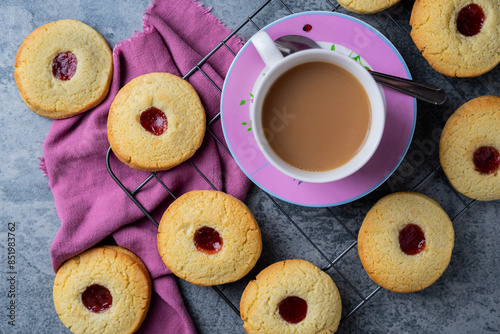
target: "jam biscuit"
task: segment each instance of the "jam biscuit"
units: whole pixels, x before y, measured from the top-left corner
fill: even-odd
[[[95,30],[82,22],[74,20],[62,20],[49,23],[34,30],[23,42],[17,52],[15,63],[15,80],[21,96],[24,101],[31,110],[40,115],[48,118],[57,119],[67,118],[86,111],[98,105],[108,94],[113,72],[113,63],[111,50],[104,38]]]
[[[477,200],[486,201],[500,199],[500,175],[499,171],[500,163],[500,97],[494,96],[482,96],[474,99],[464,104],[453,113],[448,120],[442,132],[439,147],[440,162],[444,172],[452,185],[464,195]]]
[[[115,155],[124,163],[135,169],[151,172],[170,169],[191,158],[202,143],[206,127],[206,118],[203,106],[197,93],[191,84],[177,76],[167,73],[149,73],[133,79],[118,92],[110,108],[107,125],[108,139]]]
[[[394,5],[401,0],[338,0],[337,2],[343,7],[348,10],[355,13],[362,14],[370,14],[382,11]]]
[[[209,286],[233,282],[243,277],[253,268],[261,254],[262,248],[261,233],[257,222],[246,205],[237,199],[225,193],[217,191],[202,190],[188,192],[174,201],[165,212],[159,224],[159,232],[157,238],[159,252],[166,266],[177,276],[196,285]]]
[[[254,280],[249,282],[242,295],[240,303],[240,309],[241,317],[244,322],[243,326],[247,333],[298,333],[302,334],[333,333],[337,330],[341,317],[342,305],[340,295],[336,286],[330,276],[308,261],[302,260],[287,260],[272,264],[260,272]]]
[[[448,216],[437,202],[422,194],[411,192],[401,192],[388,195],[378,201],[368,212],[361,226],[358,237],[358,251],[363,267],[374,282],[391,291],[403,293],[419,291],[433,284],[443,273],[449,264],[454,244],[454,231],[452,223]]]
[[[59,269],[56,275],[53,292],[55,308],[63,324],[74,333],[133,333],[138,330],[144,319],[149,308],[152,290],[152,286],[150,276],[143,262],[133,253],[126,249],[116,246],[102,246],[90,249],[66,261]]]
[[[469,0],[416,0],[412,12],[410,22],[412,27],[411,36],[414,42],[424,57],[435,70],[445,75],[453,77],[471,77],[478,76],[487,72],[496,66],[500,61],[500,2],[496,0],[477,0],[473,3]]]

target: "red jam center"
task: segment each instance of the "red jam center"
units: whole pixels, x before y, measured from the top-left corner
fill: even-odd
[[[98,284],[93,284],[86,289],[83,293],[81,298],[84,306],[92,312],[97,313],[102,313],[108,310],[112,305],[112,295],[108,289]]]
[[[66,81],[71,79],[75,73],[77,68],[77,60],[76,56],[72,53],[68,51],[69,52],[62,52],[57,54],[52,63],[52,72],[55,78],[61,80]]]
[[[425,238],[424,234],[422,230],[418,225],[412,224],[407,224],[399,233],[399,242],[401,250],[408,255],[414,255],[420,253],[425,247]]]
[[[460,33],[466,36],[473,36],[479,33],[482,27],[485,17],[484,12],[481,7],[476,4],[469,4],[469,5],[461,9],[458,15],[457,20],[457,28]]]
[[[475,151],[473,155],[473,161],[475,166],[475,170],[483,174],[490,174],[494,173],[499,169],[500,163],[500,155],[499,151],[495,148],[490,146],[482,146]]]
[[[196,230],[194,237],[194,242],[197,250],[203,252],[207,254],[214,254],[220,251],[223,245],[223,240],[219,233],[214,229],[208,226],[204,226]]]
[[[299,297],[294,296],[290,296],[285,298],[279,303],[278,307],[280,316],[287,322],[292,324],[296,324],[302,321],[306,317],[307,311],[307,302],[303,299]]]
[[[144,129],[148,131],[154,135],[158,136],[162,134],[167,130],[168,124],[167,118],[164,112],[154,107],[152,107],[144,111],[140,116],[140,122]]]

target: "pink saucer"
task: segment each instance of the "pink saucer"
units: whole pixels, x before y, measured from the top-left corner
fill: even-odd
[[[252,133],[249,112],[249,107],[253,99],[252,91],[255,83],[265,72],[265,64],[249,41],[237,55],[230,68],[223,87],[221,104],[222,126],[229,149],[239,166],[252,181],[266,192],[284,201],[300,205],[314,207],[336,206],[353,201],[366,195],[383,183],[397,168],[407,151],[413,136],[416,119],[416,99],[384,87],[387,107],[386,126],[380,145],[371,160],[356,173],[342,180],[321,184],[317,184],[298,181],[283,174],[271,165],[260,151]],[[342,14],[327,12],[307,12],[289,16],[274,22],[264,28],[273,39],[290,34],[303,35],[319,42],[322,47],[345,53],[373,70],[405,78],[411,78],[408,68],[401,56],[389,40],[371,26],[355,18]]]

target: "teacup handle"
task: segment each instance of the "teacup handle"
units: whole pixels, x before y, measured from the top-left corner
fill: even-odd
[[[285,57],[281,53],[275,45],[273,40],[271,38],[265,31],[261,30],[252,36],[250,40],[265,63],[267,67],[271,68]]]

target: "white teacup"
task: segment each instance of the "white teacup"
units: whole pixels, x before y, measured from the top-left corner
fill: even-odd
[[[268,69],[261,81],[257,82],[254,92],[254,99],[250,111],[254,135],[260,149],[271,164],[283,173],[297,180],[314,183],[324,183],[342,179],[356,172],[368,162],[378,147],[384,130],[386,111],[383,93],[370,74],[365,68],[351,58],[333,51],[320,49],[313,49],[297,52],[284,58],[268,34],[263,30],[252,36],[251,41],[266,64]],[[355,77],[362,86],[366,93],[370,108],[370,121],[367,134],[364,143],[353,157],[341,166],[324,171],[309,171],[298,168],[285,161],[275,152],[266,138],[262,115],[264,101],[269,90],[276,81],[286,72],[295,67],[310,62],[325,62],[342,67]]]

